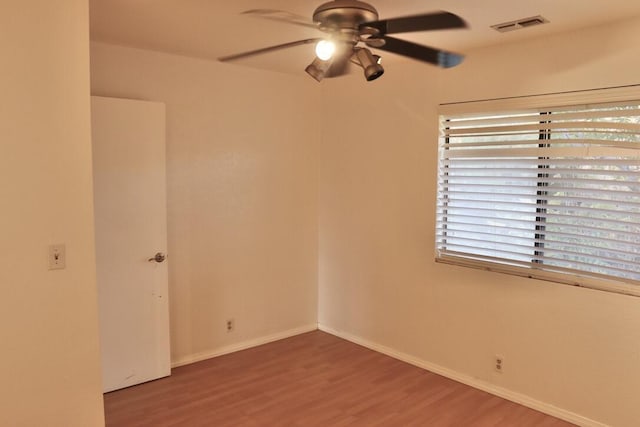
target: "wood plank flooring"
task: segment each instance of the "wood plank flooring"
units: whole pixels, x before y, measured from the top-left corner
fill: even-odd
[[[322,332],[316,331],[213,359],[174,369],[171,377],[106,394],[104,399],[107,426],[129,427],[144,426],[365,426],[480,426],[557,427],[573,425],[568,423],[445,378]]]

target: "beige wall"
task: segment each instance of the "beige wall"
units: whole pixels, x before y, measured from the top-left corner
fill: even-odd
[[[95,43],[92,47],[92,92],[97,95],[151,100],[167,103],[168,218],[172,359],[174,363],[183,363],[304,330],[315,329],[317,322],[317,166],[320,119],[319,90],[312,80],[210,61]],[[226,333],[225,320],[235,318],[235,333]]]
[[[443,71],[412,63],[387,65],[387,73],[375,83],[368,83],[359,75],[323,84],[324,114],[320,172],[319,320],[321,327],[475,384],[588,424],[592,421],[627,427],[640,425],[640,409],[637,396],[640,385],[640,299],[435,263],[434,242],[437,150],[437,107],[438,103],[640,83],[639,71],[640,20],[604,27],[531,42],[471,51],[462,67]],[[504,374],[495,373],[492,362],[495,354],[504,356]]]
[[[0,402],[0,426],[26,426],[83,427],[104,425],[99,361],[93,227],[89,95],[88,3],[82,0],[55,2],[41,0],[5,3],[0,14],[0,133],[2,137],[0,145],[0,340],[2,344]],[[47,258],[48,244],[66,243],[67,265],[66,270],[48,271]]]

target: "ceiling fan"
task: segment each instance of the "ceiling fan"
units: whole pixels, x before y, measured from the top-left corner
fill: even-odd
[[[320,5],[313,13],[313,22],[309,22],[306,18],[286,12],[268,9],[254,9],[242,13],[258,17],[317,29],[325,33],[324,37],[300,40],[218,58],[222,62],[232,61],[248,57],[306,44],[316,43],[316,59],[304,70],[319,82],[325,77],[334,77],[346,74],[350,63],[356,64],[362,68],[367,81],[375,80],[384,73],[380,56],[372,53],[368,47],[394,53],[445,68],[453,67],[461,63],[464,57],[455,53],[388,36],[390,34],[447,29],[466,28],[467,24],[457,15],[444,11],[382,20],[378,20],[378,12],[372,5],[358,0],[333,0]]]

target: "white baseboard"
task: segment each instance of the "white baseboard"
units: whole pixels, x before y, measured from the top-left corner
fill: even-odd
[[[287,338],[304,333],[313,331],[318,329],[318,324],[310,324],[304,326],[261,337],[210,350],[179,358],[171,362],[171,367],[174,368],[205,360],[219,356],[250,348]]]
[[[527,396],[495,385],[432,363],[361,338],[351,334],[333,329],[327,326],[319,324],[318,329],[383,354],[456,381],[533,409],[577,425],[585,427],[607,427],[607,425]]]

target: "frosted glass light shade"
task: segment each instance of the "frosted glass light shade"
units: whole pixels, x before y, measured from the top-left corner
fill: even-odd
[[[330,60],[335,52],[336,48],[335,43],[327,40],[322,40],[317,43],[315,50],[316,54],[318,58],[324,61]]]

